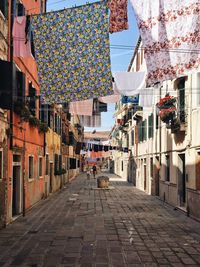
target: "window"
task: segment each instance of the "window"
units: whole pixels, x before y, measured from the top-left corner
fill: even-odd
[[[148,138],[153,138],[153,133],[154,127],[153,124],[154,126],[153,121],[153,112],[148,118]]]
[[[28,175],[29,179],[33,179],[34,177],[34,160],[33,156],[29,156],[29,174]]]
[[[121,171],[123,171],[123,161],[120,163],[122,163],[121,166]]]
[[[54,156],[54,170],[55,176],[56,174],[59,170],[59,156],[60,155],[56,154]]]
[[[133,147],[134,144],[134,130],[132,130],[131,135],[131,143]]]
[[[156,129],[159,129],[159,117],[157,113],[156,116]]]
[[[170,159],[169,155],[166,155],[166,179],[164,180],[169,181],[170,181]]]
[[[150,161],[150,175],[152,179],[153,177],[153,158],[151,156]]]
[[[25,74],[19,71],[16,71],[16,84],[15,99],[16,100],[22,103],[26,102],[25,101]]]
[[[178,79],[178,81],[177,86],[179,90],[179,100],[178,104],[179,108],[179,118],[181,123],[185,123],[185,114],[186,116],[185,111],[185,77]]]
[[[3,15],[7,18],[8,16],[8,0],[1,0],[0,3],[0,9]]]
[[[43,174],[42,167],[42,159],[43,161],[42,157],[39,157],[39,176],[40,178]]]
[[[32,114],[33,115],[35,116],[36,114],[36,91],[34,87],[33,89],[32,83],[29,83],[29,99],[30,97],[29,103],[29,107]]]
[[[46,154],[46,165],[45,163],[46,167],[45,165],[46,169],[45,174],[48,175],[49,175],[49,156],[50,155]]]
[[[25,9],[22,3],[17,3],[16,10],[17,17],[18,16],[24,16],[25,14]]]
[[[3,177],[3,151],[0,151],[0,181]]]
[[[46,104],[42,104],[40,108],[40,117],[41,121],[47,124],[49,128],[50,127],[52,130],[53,126],[53,117],[51,113],[51,106]]]
[[[70,158],[70,169],[76,169],[76,159],[72,158]]]
[[[143,120],[145,121],[140,122],[139,127],[139,142],[142,142],[147,140],[147,120]]]

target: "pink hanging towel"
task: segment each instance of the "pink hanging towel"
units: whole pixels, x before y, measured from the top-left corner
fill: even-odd
[[[109,4],[110,12],[110,33],[118,32],[129,29],[128,28],[128,21],[127,8],[127,4],[128,6],[127,0],[110,0]]]
[[[13,56],[16,57],[28,57],[32,56],[31,51],[31,47],[29,39],[26,43],[25,25],[26,27],[26,18],[25,16],[21,16],[19,17],[15,17],[14,20],[12,35],[13,37]]]

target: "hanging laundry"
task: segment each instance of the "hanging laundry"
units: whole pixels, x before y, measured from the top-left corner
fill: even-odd
[[[85,116],[81,115],[79,116],[80,120],[80,124],[83,126],[88,127],[101,127],[101,115]]]
[[[153,86],[152,88],[146,88],[142,90],[141,91],[139,97],[139,106],[144,107],[152,107],[153,103],[154,90]]]
[[[12,33],[13,39],[13,56],[16,57],[32,57],[31,51],[31,47],[30,40],[27,39],[27,33],[26,16],[22,16],[18,17],[15,17],[14,20]]]
[[[80,115],[92,116],[93,108],[93,101],[91,98],[90,100],[86,100],[74,102],[70,102],[69,109],[69,111],[71,114]]]
[[[104,103],[108,103],[106,104],[111,103],[115,103],[119,101],[121,97],[120,95],[112,95],[104,97],[99,97],[98,100]]]
[[[117,72],[115,73],[114,74],[114,79],[116,84],[115,89],[116,92],[122,95],[129,96],[133,96],[137,94],[141,89],[145,88],[145,83],[146,73],[144,72]]]
[[[145,56],[148,73],[147,81],[149,85],[167,80],[175,79],[175,78],[186,75],[191,72],[195,71],[196,72],[200,71],[200,43],[199,39],[200,31],[199,32],[200,24],[200,2],[196,0],[163,1],[153,0],[131,0],[135,13],[143,44],[145,48]]]
[[[99,2],[55,12],[52,12],[40,15],[34,15],[32,19],[32,25],[34,34],[34,38],[36,58],[41,89],[41,101],[47,103],[60,103],[83,100],[112,94],[112,78],[110,62],[109,35],[108,29],[109,25],[108,8],[107,1],[104,0]]]
[[[129,29],[128,28],[128,13],[127,15],[128,1],[126,0],[110,0],[109,4],[110,12],[110,33],[118,32]]]

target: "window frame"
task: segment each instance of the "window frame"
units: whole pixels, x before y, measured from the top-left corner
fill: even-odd
[[[49,162],[50,164],[49,158],[49,154],[46,154],[45,157],[45,175],[49,175]],[[47,159],[48,159],[48,160],[47,161]]]
[[[33,180],[34,178],[34,156],[33,155],[29,155],[28,158],[28,178],[29,180]],[[33,163],[32,167],[32,171],[31,169],[32,174],[30,177],[30,159],[32,159],[32,165]]]
[[[38,161],[38,174],[39,178],[43,176],[43,157],[41,156],[39,156]]]
[[[166,167],[165,174],[165,180],[166,182],[170,182],[170,155],[168,154],[166,155],[165,156]]]

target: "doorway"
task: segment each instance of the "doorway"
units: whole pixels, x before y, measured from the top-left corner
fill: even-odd
[[[53,164],[54,163],[50,162],[50,181],[49,188],[49,192],[52,193],[53,189]]]
[[[21,166],[13,166],[13,170],[12,187],[12,217],[19,215],[21,212],[21,187],[22,189],[21,180]]]
[[[186,183],[185,166],[185,154],[179,154],[178,157],[178,198],[179,206],[181,207],[185,207],[186,205]]]

